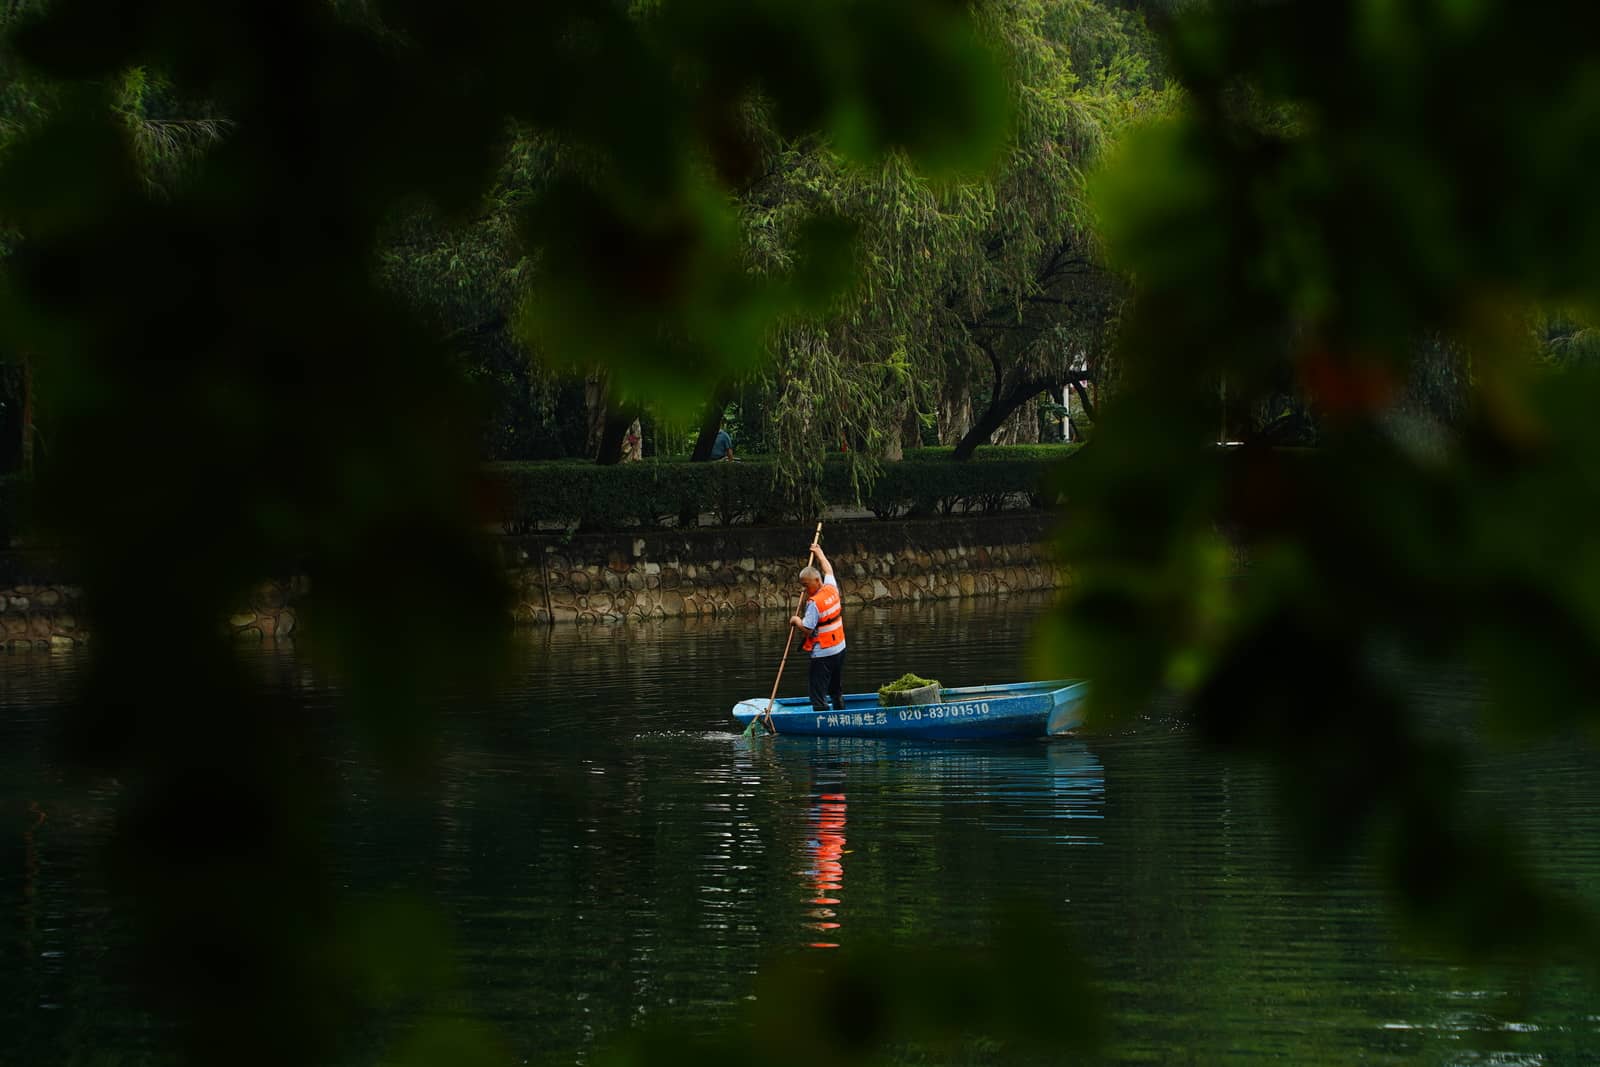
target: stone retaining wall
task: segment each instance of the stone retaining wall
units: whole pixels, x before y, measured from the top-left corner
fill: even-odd
[[[587,623],[792,610],[798,593],[797,576],[812,530],[796,528],[690,530],[591,536],[567,540],[533,536],[509,541],[502,550],[516,596],[514,619],[523,624]],[[836,569],[847,606],[965,597],[1059,588],[1068,577],[1044,549],[1050,518],[1040,513],[1009,513],[994,517],[841,523],[825,530],[822,543]]]
[[[0,586],[0,648],[16,651],[31,649],[62,649],[88,643],[91,635],[83,609],[83,592],[78,586],[53,582],[42,584],[27,582]],[[287,581],[264,583],[250,594],[249,602],[226,620],[227,630],[242,641],[289,639],[298,626],[298,614],[291,601],[308,588],[304,577]]]
[[[0,643],[11,649],[71,647],[83,641],[86,635],[81,618],[82,590],[76,586],[64,584],[38,584],[24,582],[0,588]]]
[[[793,610],[798,592],[797,576],[813,528],[735,528],[510,538],[500,541],[501,555],[514,596],[513,621],[519,624],[589,623]],[[993,516],[916,520],[843,522],[826,527],[822,541],[836,569],[847,606],[992,595],[1064,587],[1070,576],[1050,559],[1046,547],[1052,518],[1041,512],[1011,512]],[[70,647],[90,640],[81,588],[63,579],[69,568],[47,553],[0,553],[0,645],[13,649]],[[249,641],[292,639],[300,624],[296,603],[312,593],[304,576],[263,582],[223,624],[239,639]]]

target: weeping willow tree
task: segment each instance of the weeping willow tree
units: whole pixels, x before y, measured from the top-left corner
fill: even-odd
[[[583,403],[568,383],[588,380],[587,401],[614,436],[645,405],[661,406],[663,382],[643,389],[610,384],[597,365],[639,365],[639,351],[664,348],[683,361],[724,368],[710,389],[675,401],[704,404],[703,444],[708,445],[734,392],[761,397],[762,443],[779,457],[781,476],[796,486],[812,482],[826,452],[843,450],[864,478],[945,413],[966,454],[1040,391],[1101,376],[1106,328],[1114,319],[1122,285],[1100,265],[1082,177],[1129,122],[1167,103],[1153,39],[1137,14],[1106,0],[991,0],[971,15],[1006,78],[1007,140],[997,168],[931,172],[902,153],[864,157],[846,129],[792,136],[783,100],[729,89],[724,103],[702,118],[710,150],[690,169],[687,181],[724,187],[692,211],[713,212],[715,199],[731,198],[736,225],[715,229],[722,247],[743,257],[742,274],[705,280],[709,299],[805,274],[813,297],[777,319],[743,319],[709,332],[692,322],[605,325],[623,341],[611,353],[575,348],[552,324],[550,309],[584,301],[573,278],[635,294],[645,310],[663,291],[657,263],[685,253],[676,243],[685,221],[655,214],[636,221],[648,239],[576,250],[559,261],[529,256],[530,237],[562,232],[565,215],[584,215],[596,191],[613,183],[604,154],[510,133],[499,179],[476,213],[449,220],[418,209],[398,217],[380,265],[384,279],[424,311],[474,374],[501,377],[510,398],[553,419],[557,402]],[[660,18],[659,7],[647,4],[632,16],[648,27]],[[975,423],[967,409],[975,395],[986,404]],[[854,251],[842,257],[844,233],[855,235]],[[729,333],[707,351],[704,334]],[[627,230],[616,218],[598,229]]]
[[[1088,382],[1097,375],[1122,292],[1122,282],[1102,265],[1084,193],[1084,175],[1128,123],[1167,104],[1150,36],[1136,14],[1088,0],[1009,0],[980,7],[976,17],[1006,67],[1013,119],[1003,163],[994,174],[962,181],[933,181],[893,158],[870,171],[845,164],[827,144],[769,145],[772,166],[745,201],[744,220],[753,262],[763,271],[787,264],[790,233],[799,221],[827,211],[849,220],[859,232],[858,283],[823,319],[785,324],[760,378],[775,397],[772,435],[787,478],[803,482],[830,449],[846,449],[865,477],[882,458],[897,459],[903,442],[975,394],[987,399],[976,421],[957,416],[958,458],[965,458],[1019,408],[1047,389]]]

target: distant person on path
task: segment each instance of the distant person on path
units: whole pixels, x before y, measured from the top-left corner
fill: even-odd
[[[624,440],[621,458],[623,462],[632,462],[642,460],[642,431],[640,419],[635,419],[630,426]]]
[[[709,459],[714,460],[732,460],[734,455],[733,445],[730,434],[724,429],[719,429],[711,449]]]
[[[820,546],[812,544],[812,552],[819,567],[807,566],[800,571],[800,579],[808,597],[803,615],[792,616],[789,623],[808,632],[801,648],[810,654],[809,693],[813,708],[819,711],[826,710],[830,696],[835,710],[844,708],[842,673],[846,646],[842,614],[842,600],[833,568]]]

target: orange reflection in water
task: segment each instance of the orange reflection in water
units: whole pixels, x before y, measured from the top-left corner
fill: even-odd
[[[810,902],[816,907],[809,913],[816,921],[807,924],[808,928],[820,931],[834,931],[840,928],[835,909],[841,902],[836,894],[842,889],[844,874],[842,860],[845,853],[846,797],[843,793],[819,794],[819,804],[813,809],[812,818],[814,833],[809,843],[812,865],[809,874],[816,894]],[[839,943],[831,941],[813,941],[808,946],[816,948],[837,948]]]

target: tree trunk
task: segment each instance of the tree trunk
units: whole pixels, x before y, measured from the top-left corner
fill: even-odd
[[[31,478],[34,472],[34,404],[33,377],[30,358],[24,353],[22,357],[22,396],[20,456],[21,471],[25,477]]]
[[[1008,403],[1004,395],[994,399],[956,446],[950,458],[955,461],[964,461],[969,459],[979,445],[988,443],[993,434],[1003,425],[1007,417],[1020,401]]]
[[[966,461],[980,445],[987,443],[1017,409],[1046,389],[1051,387],[1053,383],[1038,381],[1026,381],[1003,391],[997,390],[988,407],[978,419],[972,428],[957,445],[950,459],[957,461]],[[1034,440],[1038,436],[1035,429]]]
[[[991,438],[991,443],[998,446],[1003,445],[1032,444],[1038,443],[1037,411],[1032,407],[1031,398],[1014,408]]]
[[[624,440],[630,426],[640,413],[638,405],[630,405],[618,410],[608,410],[605,415],[599,441],[599,449],[596,461],[599,466],[615,465],[621,462],[623,453]]]
[[[584,398],[587,426],[585,445],[587,459],[603,461],[602,441],[605,434],[609,410],[608,405],[608,377],[604,371],[597,371],[587,376],[584,385]]]
[[[737,395],[734,383],[728,382],[719,385],[715,390],[701,425],[695,447],[690,458],[690,462],[704,462],[709,460],[718,433],[722,426],[727,405]]]
[[[970,386],[964,377],[948,384],[939,401],[937,421],[937,433],[940,444],[949,444],[960,440],[972,427],[972,417]]]
[[[903,459],[905,450],[920,448],[923,443],[922,432],[923,428],[922,417],[913,405],[909,407],[901,424],[898,439],[898,448],[894,450],[894,459]]]
[[[1070,384],[1079,401],[1081,407],[1086,418],[1092,422],[1097,418],[1095,406],[1087,390],[1086,382],[1075,379]]]

